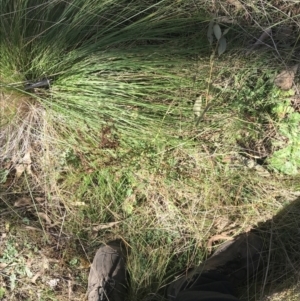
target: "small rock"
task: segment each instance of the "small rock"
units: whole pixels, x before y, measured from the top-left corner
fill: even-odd
[[[293,83],[295,76],[296,73],[298,69],[298,64],[297,64],[292,67],[288,68],[288,69],[283,71],[279,74],[276,77],[274,81],[275,85],[281,89],[284,90],[288,90],[292,88]]]
[[[50,279],[47,283],[53,290],[58,284],[60,280],[61,279],[55,278],[54,279]]]

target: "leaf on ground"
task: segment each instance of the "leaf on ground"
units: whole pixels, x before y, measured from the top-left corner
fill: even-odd
[[[25,170],[25,168],[24,164],[17,164],[15,168],[16,172],[16,177],[17,179],[22,175]]]
[[[86,206],[86,203],[84,202],[78,201],[76,201],[72,203],[72,205],[78,207],[82,206]]]
[[[72,298],[73,289],[72,291],[73,284],[72,277],[70,273],[69,272],[68,287],[68,297],[70,301]]]
[[[33,204],[32,203],[30,198],[23,197],[19,198],[14,204],[14,207],[23,207],[29,205]]]
[[[25,229],[30,230],[39,231],[43,231],[40,229],[35,227],[29,226],[25,226]]]
[[[41,197],[36,197],[35,200],[36,202],[40,202],[39,203],[44,201],[45,199]]]
[[[51,225],[52,224],[51,220],[48,216],[48,215],[42,212],[38,212],[38,216],[45,220],[47,224]]]
[[[207,243],[207,248],[211,253],[213,243],[216,241],[223,240],[228,240],[226,241],[232,240],[234,239],[230,236],[219,234],[220,235],[215,235],[210,238]]]
[[[216,218],[213,225],[214,228],[219,231],[224,231],[224,230],[230,223],[230,219],[229,221],[228,217],[221,216],[217,218]]]
[[[31,160],[30,151],[28,151],[15,167],[16,173],[16,178],[19,178],[24,172],[25,171],[30,175],[32,174],[31,165],[32,161]]]
[[[9,265],[7,263],[1,262],[0,263],[0,268],[3,269],[7,267]]]
[[[16,282],[17,278],[14,272],[10,275],[9,279],[10,281],[10,288],[12,292],[15,288],[16,284]]]
[[[80,258],[80,264],[79,268],[81,269],[85,269],[89,268],[91,264],[90,263],[86,258]]]
[[[271,175],[269,171],[262,166],[260,165],[256,165],[255,168],[256,172],[262,177],[270,177]]]
[[[286,70],[282,71],[281,73],[277,75],[274,81],[275,85],[281,89],[284,90],[288,90],[292,88],[293,83],[295,76],[296,73],[298,69],[298,64],[295,65],[291,67]]]
[[[41,272],[37,272],[31,279],[31,283],[35,283],[38,278],[41,277]]]
[[[268,28],[263,31],[263,32],[257,40],[252,46],[246,53],[246,55],[249,55],[252,51],[258,47],[258,46],[263,45],[265,40],[272,35],[272,31],[271,28]]]
[[[42,265],[42,272],[44,272],[44,271],[49,269],[49,262],[51,262],[51,259],[49,259],[45,256],[43,256]],[[55,260],[53,259],[56,264],[57,262],[58,264],[59,260]]]
[[[201,113],[202,101],[202,96],[199,96],[196,100],[194,104],[193,109],[194,114],[196,117],[200,117]]]
[[[227,2],[231,5],[235,6],[236,10],[238,11],[242,9],[243,7],[243,6],[240,1],[236,0],[227,0]]]
[[[10,230],[10,223],[11,222],[7,221],[5,223],[5,228],[6,232],[9,232]]]
[[[96,226],[93,227],[93,231],[96,231],[94,232],[101,230],[110,228],[120,223],[120,221],[116,222],[112,222],[104,224],[100,224]]]

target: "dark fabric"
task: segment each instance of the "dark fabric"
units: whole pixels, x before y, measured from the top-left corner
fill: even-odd
[[[219,293],[218,292],[204,291],[184,291],[180,293],[176,299],[176,301],[238,301],[240,300],[232,295]]]
[[[209,272],[201,274],[192,287],[186,290],[180,292],[175,300],[176,301],[239,301],[239,299],[235,296],[234,287],[225,276],[215,272]]]

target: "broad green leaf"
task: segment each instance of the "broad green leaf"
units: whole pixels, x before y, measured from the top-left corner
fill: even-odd
[[[226,45],[227,45],[225,37],[221,37],[221,39],[219,41],[218,51],[218,55],[220,55],[224,53],[226,49]]]
[[[220,26],[217,24],[216,23],[213,27],[214,34],[218,41],[219,39],[220,41],[220,39],[222,36],[222,34]]]

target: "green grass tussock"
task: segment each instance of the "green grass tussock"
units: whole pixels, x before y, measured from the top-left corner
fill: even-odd
[[[122,140],[126,141],[134,135],[140,137],[153,134],[160,126],[164,134],[174,126],[173,120],[177,118],[177,124],[191,120],[185,105],[190,99],[188,94],[193,84],[189,70],[194,67],[185,60],[186,55],[193,55],[201,43],[199,39],[188,48],[181,42],[192,29],[194,34],[197,25],[205,20],[202,16],[191,17],[183,10],[178,11],[179,4],[173,4],[169,1],[160,1],[152,4],[136,2],[128,4],[111,1],[74,1],[70,3],[53,1],[38,5],[33,1],[16,2],[6,1],[1,5],[1,75],[1,84],[3,91],[22,90],[25,83],[46,79],[50,81],[51,91],[26,95],[43,105],[48,114],[57,116],[55,123],[73,132],[74,128],[84,129],[87,125],[92,131],[99,132],[102,126],[109,122],[115,124],[121,133]],[[169,125],[165,130],[162,123]]]

